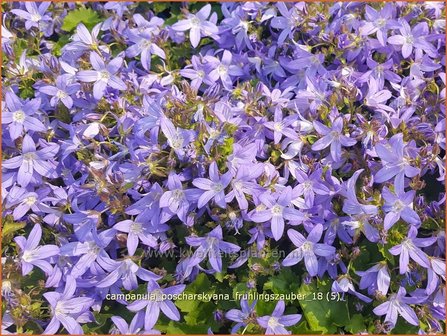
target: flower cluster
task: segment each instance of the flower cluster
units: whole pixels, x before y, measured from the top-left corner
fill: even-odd
[[[280,334],[333,333],[443,333],[445,329],[445,189],[445,11],[443,2],[409,3],[217,3],[209,4],[121,2],[93,3],[11,2],[3,5],[2,176],[3,230],[2,258],[3,332],[95,334],[214,333]],[[182,293],[247,294],[242,300],[183,301],[175,298]],[[278,295],[275,301],[248,298],[257,293]],[[289,293],[300,293],[303,299],[288,299]]]

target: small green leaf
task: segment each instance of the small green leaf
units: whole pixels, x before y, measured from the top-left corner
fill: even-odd
[[[349,332],[349,333],[356,334],[358,333],[366,330],[365,323],[364,324],[365,319],[362,315],[358,314],[354,314],[345,326],[345,330]]]
[[[311,330],[321,332],[325,334],[335,334],[337,331],[337,326],[343,326],[349,319],[349,314],[347,302],[326,300],[326,296],[328,292],[331,292],[331,287],[329,282],[319,282],[318,284],[314,283],[310,285],[303,284],[299,289],[299,293],[307,298],[299,301],[300,305],[303,310],[304,316],[308,323]],[[314,295],[322,292],[322,300],[314,299]]]
[[[19,230],[24,228],[26,225],[26,223],[24,222],[16,222],[8,220],[5,220],[2,229],[3,242],[10,240],[8,239],[4,239],[8,236],[11,235],[15,232]]]
[[[95,25],[101,21],[101,20],[97,12],[94,11],[90,8],[80,8],[71,12],[65,17],[61,28],[66,31],[70,32],[74,30],[78,25],[81,21],[87,28],[91,30]]]

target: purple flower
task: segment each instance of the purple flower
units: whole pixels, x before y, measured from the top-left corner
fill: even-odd
[[[56,82],[56,86],[49,85],[41,86],[39,89],[39,91],[52,97],[50,101],[51,106],[56,106],[60,100],[69,110],[73,105],[73,100],[70,96],[74,94],[80,89],[80,85],[76,83],[70,83],[72,75],[62,75],[57,77]]]
[[[59,149],[59,145],[52,143],[45,147],[37,151],[34,141],[29,135],[25,135],[22,144],[22,155],[9,159],[3,162],[3,167],[10,169],[19,168],[17,178],[18,183],[23,187],[25,187],[33,181],[38,181],[39,176],[44,176],[50,178],[57,178],[58,174],[56,170],[56,165],[49,160],[55,157]]]
[[[52,314],[52,318],[43,333],[46,334],[57,334],[61,324],[71,334],[83,334],[83,330],[78,321],[82,321],[87,322],[88,320],[86,314],[95,301],[89,297],[75,297],[76,285],[76,281],[72,276],[68,275],[66,281],[64,292],[48,292],[43,294],[43,295],[50,305]]]
[[[330,191],[321,181],[322,169],[317,169],[309,175],[309,176],[299,169],[295,169],[295,177],[299,183],[294,189],[294,190],[298,196],[304,195],[305,202],[308,207],[312,207],[314,205],[315,195],[329,195]]]
[[[190,130],[185,130],[178,127],[175,127],[171,120],[167,118],[162,116],[160,122],[161,129],[163,133],[166,137],[168,141],[169,146],[174,149],[175,153],[182,159],[185,154],[185,148],[195,137],[194,131]]]
[[[292,266],[298,263],[304,258],[306,268],[310,276],[316,276],[318,272],[318,263],[317,256],[330,257],[335,254],[335,247],[326,244],[318,243],[321,238],[323,231],[323,227],[321,224],[317,224],[310,232],[307,238],[306,238],[300,233],[292,229],[287,230],[288,237],[297,248],[290,253],[281,263],[285,266]]]
[[[389,299],[385,302],[376,307],[373,311],[376,315],[381,316],[385,315],[385,322],[390,322],[393,328],[397,322],[398,315],[402,316],[407,322],[415,326],[419,326],[419,320],[413,309],[408,304],[416,304],[421,303],[422,300],[420,298],[412,297],[407,297],[405,288],[400,287],[397,293],[390,295]]]
[[[412,54],[413,48],[418,49],[430,55],[431,56],[436,57],[436,52],[434,46],[428,42],[427,43],[426,37],[429,33],[429,29],[427,23],[423,22],[419,23],[412,28],[405,19],[400,19],[399,22],[401,26],[399,30],[401,34],[393,35],[388,38],[388,43],[393,45],[397,45],[402,47],[402,57],[407,58]]]
[[[111,272],[96,284],[96,287],[101,288],[106,288],[110,287],[119,281],[122,281],[123,287],[127,290],[132,290],[137,288],[138,284],[137,277],[145,281],[156,281],[161,279],[161,277],[139,266],[130,259],[125,259],[121,261],[113,262],[107,270]]]
[[[232,64],[232,60],[233,56],[228,50],[224,50],[221,61],[215,57],[207,57],[207,60],[210,66],[213,70],[208,74],[207,79],[208,83],[213,83],[220,79],[222,83],[226,89],[231,89],[233,85],[233,82],[230,76],[242,76],[245,74],[240,67],[236,65]]]
[[[436,237],[424,238],[416,238],[418,232],[416,228],[412,226],[409,230],[408,235],[401,243],[389,249],[389,252],[394,255],[400,255],[399,262],[399,266],[400,274],[406,274],[409,270],[408,264],[410,258],[422,267],[429,268],[430,266],[429,260],[426,254],[419,247],[427,247],[433,245],[436,241]]]
[[[360,289],[368,289],[368,294],[375,294],[376,291],[378,291],[383,295],[387,295],[390,285],[391,280],[388,268],[386,262],[382,262],[375,265],[365,271],[358,271],[355,273],[362,277],[361,278],[359,286]]]
[[[404,177],[406,176],[411,178],[419,174],[420,170],[412,166],[410,161],[411,157],[408,153],[409,146],[404,143],[402,133],[399,133],[390,138],[389,143],[378,143],[375,148],[378,156],[382,161],[383,167],[375,174],[374,178],[375,182],[380,183],[387,181],[393,177],[395,177],[395,185],[402,189],[404,185]]]
[[[281,30],[281,32],[278,38],[278,44],[282,44],[287,38],[291,38],[296,28],[301,23],[302,17],[299,12],[300,4],[293,4],[292,8],[289,10],[284,2],[277,2],[276,6],[282,16],[279,16],[272,18],[271,25],[273,28]]]
[[[77,278],[83,275],[90,269],[94,269],[101,265],[105,270],[112,261],[104,249],[107,247],[115,236],[116,232],[114,229],[109,229],[97,234],[87,234],[85,242],[71,242],[61,246],[60,252],[61,256],[72,257],[78,258],[78,259],[73,266],[70,273],[73,277]]]
[[[202,261],[208,256],[212,268],[217,272],[222,272],[222,261],[221,250],[225,253],[235,253],[239,251],[240,247],[234,244],[223,241],[222,227],[218,226],[204,237],[186,237],[186,242],[191,246],[198,247],[191,258],[189,263],[189,267],[193,267],[197,265]]]
[[[150,223],[140,214],[133,220],[125,220],[121,221],[114,225],[114,229],[119,231],[128,233],[127,238],[127,242],[128,254],[133,257],[140,241],[145,245],[155,248],[157,245],[157,240],[151,233],[157,232],[155,228],[151,227]]]
[[[94,70],[87,70],[79,71],[76,76],[78,80],[85,82],[94,82],[93,89],[93,95],[95,99],[100,100],[104,95],[107,85],[118,90],[125,90],[127,87],[123,80],[116,75],[122,66],[123,60],[120,56],[112,60],[106,65],[101,57],[95,52],[90,52],[90,61]]]
[[[236,334],[239,329],[248,325],[249,321],[248,320],[252,315],[255,311],[255,306],[258,301],[253,301],[251,305],[249,305],[248,301],[244,299],[240,300],[241,310],[235,309],[230,309],[225,315],[226,318],[232,321],[237,322],[231,330],[231,334]]]
[[[25,2],[26,11],[19,9],[12,9],[11,12],[17,15],[26,20],[25,23],[25,27],[28,31],[33,27],[39,27],[39,23],[42,21],[48,21],[52,20],[50,16],[45,14],[47,10],[51,3],[52,2],[41,2],[38,7],[36,3],[30,2]]]
[[[401,218],[408,223],[413,225],[417,225],[421,223],[420,219],[417,213],[412,209],[413,205],[413,201],[415,197],[415,191],[413,190],[406,192],[400,189],[398,185],[396,185],[396,194],[392,193],[387,187],[384,187],[382,191],[382,195],[385,201],[383,209],[386,214],[384,221],[384,226],[385,230],[388,230]]]
[[[332,124],[332,128],[329,128],[318,121],[314,121],[313,124],[316,130],[320,134],[324,136],[315,142],[312,146],[312,150],[318,151],[330,146],[330,151],[332,159],[336,162],[341,161],[342,150],[342,146],[349,147],[355,145],[357,141],[342,134],[343,128],[343,121],[342,117],[339,117],[334,120]]]
[[[182,184],[178,175],[171,173],[168,177],[167,187],[170,189],[160,197],[160,208],[167,208],[173,215],[176,214],[185,224],[187,221],[187,216],[189,212],[190,204],[197,201],[202,194],[201,190],[193,188],[184,190]]]
[[[283,119],[283,115],[280,107],[275,108],[274,121],[267,122],[263,125],[274,132],[274,143],[276,144],[280,142],[283,135],[293,140],[298,140],[298,136],[296,132],[291,128],[288,127],[296,120],[296,116],[289,116]]]
[[[292,202],[292,188],[289,186],[274,196],[267,192],[263,193],[260,197],[262,204],[250,213],[251,220],[257,223],[261,223],[269,221],[271,222],[271,230],[275,240],[280,240],[284,232],[285,220],[294,221],[301,221],[304,219],[304,215],[298,210],[293,207]]]
[[[190,38],[191,44],[195,49],[199,44],[202,36],[209,36],[214,38],[216,33],[218,33],[218,29],[214,23],[207,21],[210,16],[211,10],[211,5],[207,4],[200,9],[196,14],[187,13],[187,19],[180,20],[171,27],[173,30],[181,32],[185,31],[190,30]]]
[[[368,5],[365,6],[365,16],[367,20],[360,28],[361,35],[373,35],[375,32],[380,43],[384,46],[386,45],[387,35],[388,30],[391,29],[398,28],[399,26],[395,20],[393,19],[395,14],[394,5],[390,3],[386,3],[380,11],[375,10],[375,9]]]
[[[154,281],[149,281],[147,284],[147,299],[134,301],[126,307],[131,311],[136,312],[146,308],[146,311],[144,319],[144,326],[145,330],[151,330],[154,326],[159,318],[160,310],[170,319],[176,321],[180,321],[180,313],[172,301],[168,299],[171,296],[181,294],[184,290],[186,286],[184,285],[179,285],[163,288],[161,288],[159,284]]]
[[[154,329],[150,330],[143,330],[144,324],[144,319],[145,315],[143,311],[138,311],[135,315],[129,325],[122,317],[116,316],[112,316],[111,319],[117,328],[113,330],[112,329],[111,334],[125,335],[130,334],[128,335],[134,334],[132,335],[141,334],[151,334],[149,335],[161,334],[160,332]]]
[[[231,191],[227,194],[225,200],[229,204],[235,197],[241,210],[247,210],[249,204],[245,195],[245,194],[252,195],[258,191],[262,190],[257,184],[255,180],[257,178],[263,173],[263,166],[264,165],[260,164],[250,169],[246,166],[240,166],[237,170],[236,176],[231,183]]]
[[[373,300],[368,297],[356,291],[353,284],[351,279],[350,279],[346,276],[341,276],[340,278],[333,282],[331,289],[333,292],[342,293],[348,293],[354,295],[361,300],[365,302],[369,303]]]
[[[191,64],[184,68],[179,71],[180,75],[191,80],[191,87],[197,90],[199,89],[203,81],[206,76],[209,65],[202,64],[199,57],[194,54],[191,59]]]
[[[129,47],[126,51],[126,55],[129,57],[134,57],[141,54],[141,61],[143,66],[145,70],[150,71],[151,63],[151,56],[156,55],[163,59],[167,59],[164,51],[152,41],[153,34],[149,32],[145,31],[137,35],[131,34],[129,39],[136,44]]]
[[[15,140],[21,136],[22,136],[24,130],[27,131],[45,132],[47,129],[42,122],[33,116],[38,110],[41,104],[40,99],[33,99],[23,104],[15,94],[15,93],[10,91],[5,93],[5,98],[7,110],[2,110],[2,124],[7,124],[10,136],[12,140]]]
[[[285,303],[281,299],[277,304],[271,316],[266,316],[258,317],[257,320],[260,326],[266,329],[265,334],[272,335],[270,334],[283,335],[291,333],[285,327],[293,326],[297,324],[301,319],[302,315],[299,314],[283,315],[285,310]]]
[[[46,259],[54,256],[59,253],[59,248],[55,245],[49,245],[38,246],[42,235],[42,230],[40,224],[35,224],[28,237],[28,239],[22,236],[15,237],[14,239],[21,251],[20,262],[21,260],[22,275],[24,276],[31,272],[34,266],[35,266],[43,270],[46,274],[50,274],[53,269],[50,263]]]
[[[102,23],[95,25],[92,30],[92,33],[90,33],[83,23],[79,23],[76,29],[76,33],[73,37],[73,42],[68,43],[63,47],[63,51],[69,52],[82,55],[86,51],[91,50],[96,51],[100,50],[106,52],[109,50],[104,46],[99,46],[99,41],[98,37],[102,24]]]
[[[231,172],[229,171],[221,176],[219,176],[218,167],[216,162],[212,162],[209,167],[209,173],[210,179],[202,178],[197,178],[192,181],[193,185],[204,191],[198,200],[198,207],[201,208],[205,206],[213,198],[215,202],[219,207],[224,208],[226,207],[225,194],[224,190],[229,184],[233,176]]]
[[[351,178],[347,182],[345,195],[347,196],[343,205],[343,211],[347,214],[351,216],[350,220],[342,222],[343,225],[346,225],[357,231],[363,232],[367,239],[372,242],[377,242],[379,239],[379,232],[370,222],[370,218],[378,213],[378,210],[376,206],[368,204],[362,204],[358,201],[355,190],[356,183],[359,176],[363,171],[362,169],[355,172]]]

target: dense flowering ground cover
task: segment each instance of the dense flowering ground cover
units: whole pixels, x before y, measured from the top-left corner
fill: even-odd
[[[409,3],[158,3],[128,2],[84,3],[3,3],[2,191],[3,213],[2,274],[2,332],[55,333],[275,333],[442,333],[445,329],[445,231],[444,227],[445,87],[445,19],[443,2]]]

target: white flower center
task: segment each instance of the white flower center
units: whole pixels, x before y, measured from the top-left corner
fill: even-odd
[[[129,231],[135,234],[138,234],[142,232],[142,225],[141,223],[137,223],[135,222],[130,225]]]
[[[56,93],[57,98],[62,99],[68,96],[67,93],[63,92],[65,91],[59,90],[58,89],[57,95]]]
[[[216,238],[212,237],[207,237],[206,240],[207,243],[209,247],[210,247],[216,244],[217,240]]]
[[[173,191],[173,198],[177,201],[179,201],[183,199],[184,197],[184,191],[180,189],[177,189]]]
[[[25,113],[21,110],[17,110],[19,111],[14,112],[12,118],[14,122],[23,123],[25,119]]]
[[[222,65],[219,65],[218,69],[218,73],[221,75],[223,75],[227,73],[227,68],[226,66],[221,64]]]
[[[210,133],[210,137],[211,139],[215,139],[220,135],[220,131],[219,130],[211,129]]]
[[[393,212],[399,212],[403,210],[405,206],[403,202],[399,200],[395,201],[395,202],[393,206]]]
[[[62,302],[58,302],[55,307],[54,310],[55,314],[63,314],[65,313],[65,309],[62,309],[64,308],[60,306],[62,306]]]
[[[233,183],[233,186],[235,190],[241,190],[243,186],[243,184],[239,181],[237,181]]]
[[[332,138],[335,139],[339,139],[340,135],[340,134],[339,132],[334,130],[335,131],[331,131],[330,133]]]
[[[101,250],[100,248],[95,242],[91,241],[92,242],[88,242],[88,251],[89,249],[88,253],[95,255],[99,254],[100,250]]]
[[[152,292],[151,292],[149,296],[151,301],[160,302],[164,301],[164,296],[163,292],[159,289],[157,289]]]
[[[225,187],[221,184],[223,183],[215,183],[212,188],[213,188],[213,190],[217,192],[221,192],[224,188]]]
[[[147,40],[143,41],[141,45],[143,49],[144,48],[151,48],[149,47],[153,44],[152,43],[150,40]]]
[[[191,25],[195,27],[200,26],[200,20],[196,17],[195,17],[191,19]]]
[[[35,251],[30,251],[26,250],[26,252],[25,250],[22,256],[22,260],[26,262],[32,262],[30,261],[34,260],[34,258],[35,256],[33,252]]]
[[[184,141],[183,137],[179,134],[178,134],[172,139],[171,143],[171,147],[175,149],[181,149]]]
[[[375,24],[377,25],[375,26],[381,28],[385,26],[386,22],[386,20],[382,18],[377,20],[376,20]]]
[[[35,204],[35,203],[37,199],[35,196],[29,196],[25,198],[24,203],[25,203],[30,206]]]
[[[277,317],[273,317],[273,316],[269,318],[268,322],[268,326],[273,329],[279,326],[281,326],[280,322],[279,324],[279,319]]]
[[[412,250],[414,247],[414,246],[413,242],[409,239],[408,238],[406,239],[402,242],[402,247],[404,247],[408,250]]]
[[[275,122],[274,125],[274,130],[278,132],[281,132],[283,127],[281,122]]]
[[[41,16],[38,14],[33,14],[31,15],[31,19],[33,22],[37,22],[41,20]]]
[[[283,211],[283,207],[277,204],[272,207],[271,211],[273,215],[281,215]]]
[[[310,181],[305,181],[303,184],[303,189],[306,190],[312,189],[312,182]]]
[[[36,158],[36,154],[34,152],[31,152],[23,154],[23,160],[28,161],[28,162],[32,161]]]
[[[100,80],[103,80],[108,81],[106,80],[110,79],[110,73],[106,70],[102,70],[104,71],[100,71],[99,74]]]
[[[203,70],[199,70],[197,73],[200,78],[204,78],[205,76],[205,72]]]
[[[414,42],[414,37],[411,35],[407,35],[406,37],[405,35],[405,40],[406,44],[413,44]]]
[[[308,241],[306,242],[302,245],[302,248],[303,252],[308,252],[313,250],[313,243]]]

